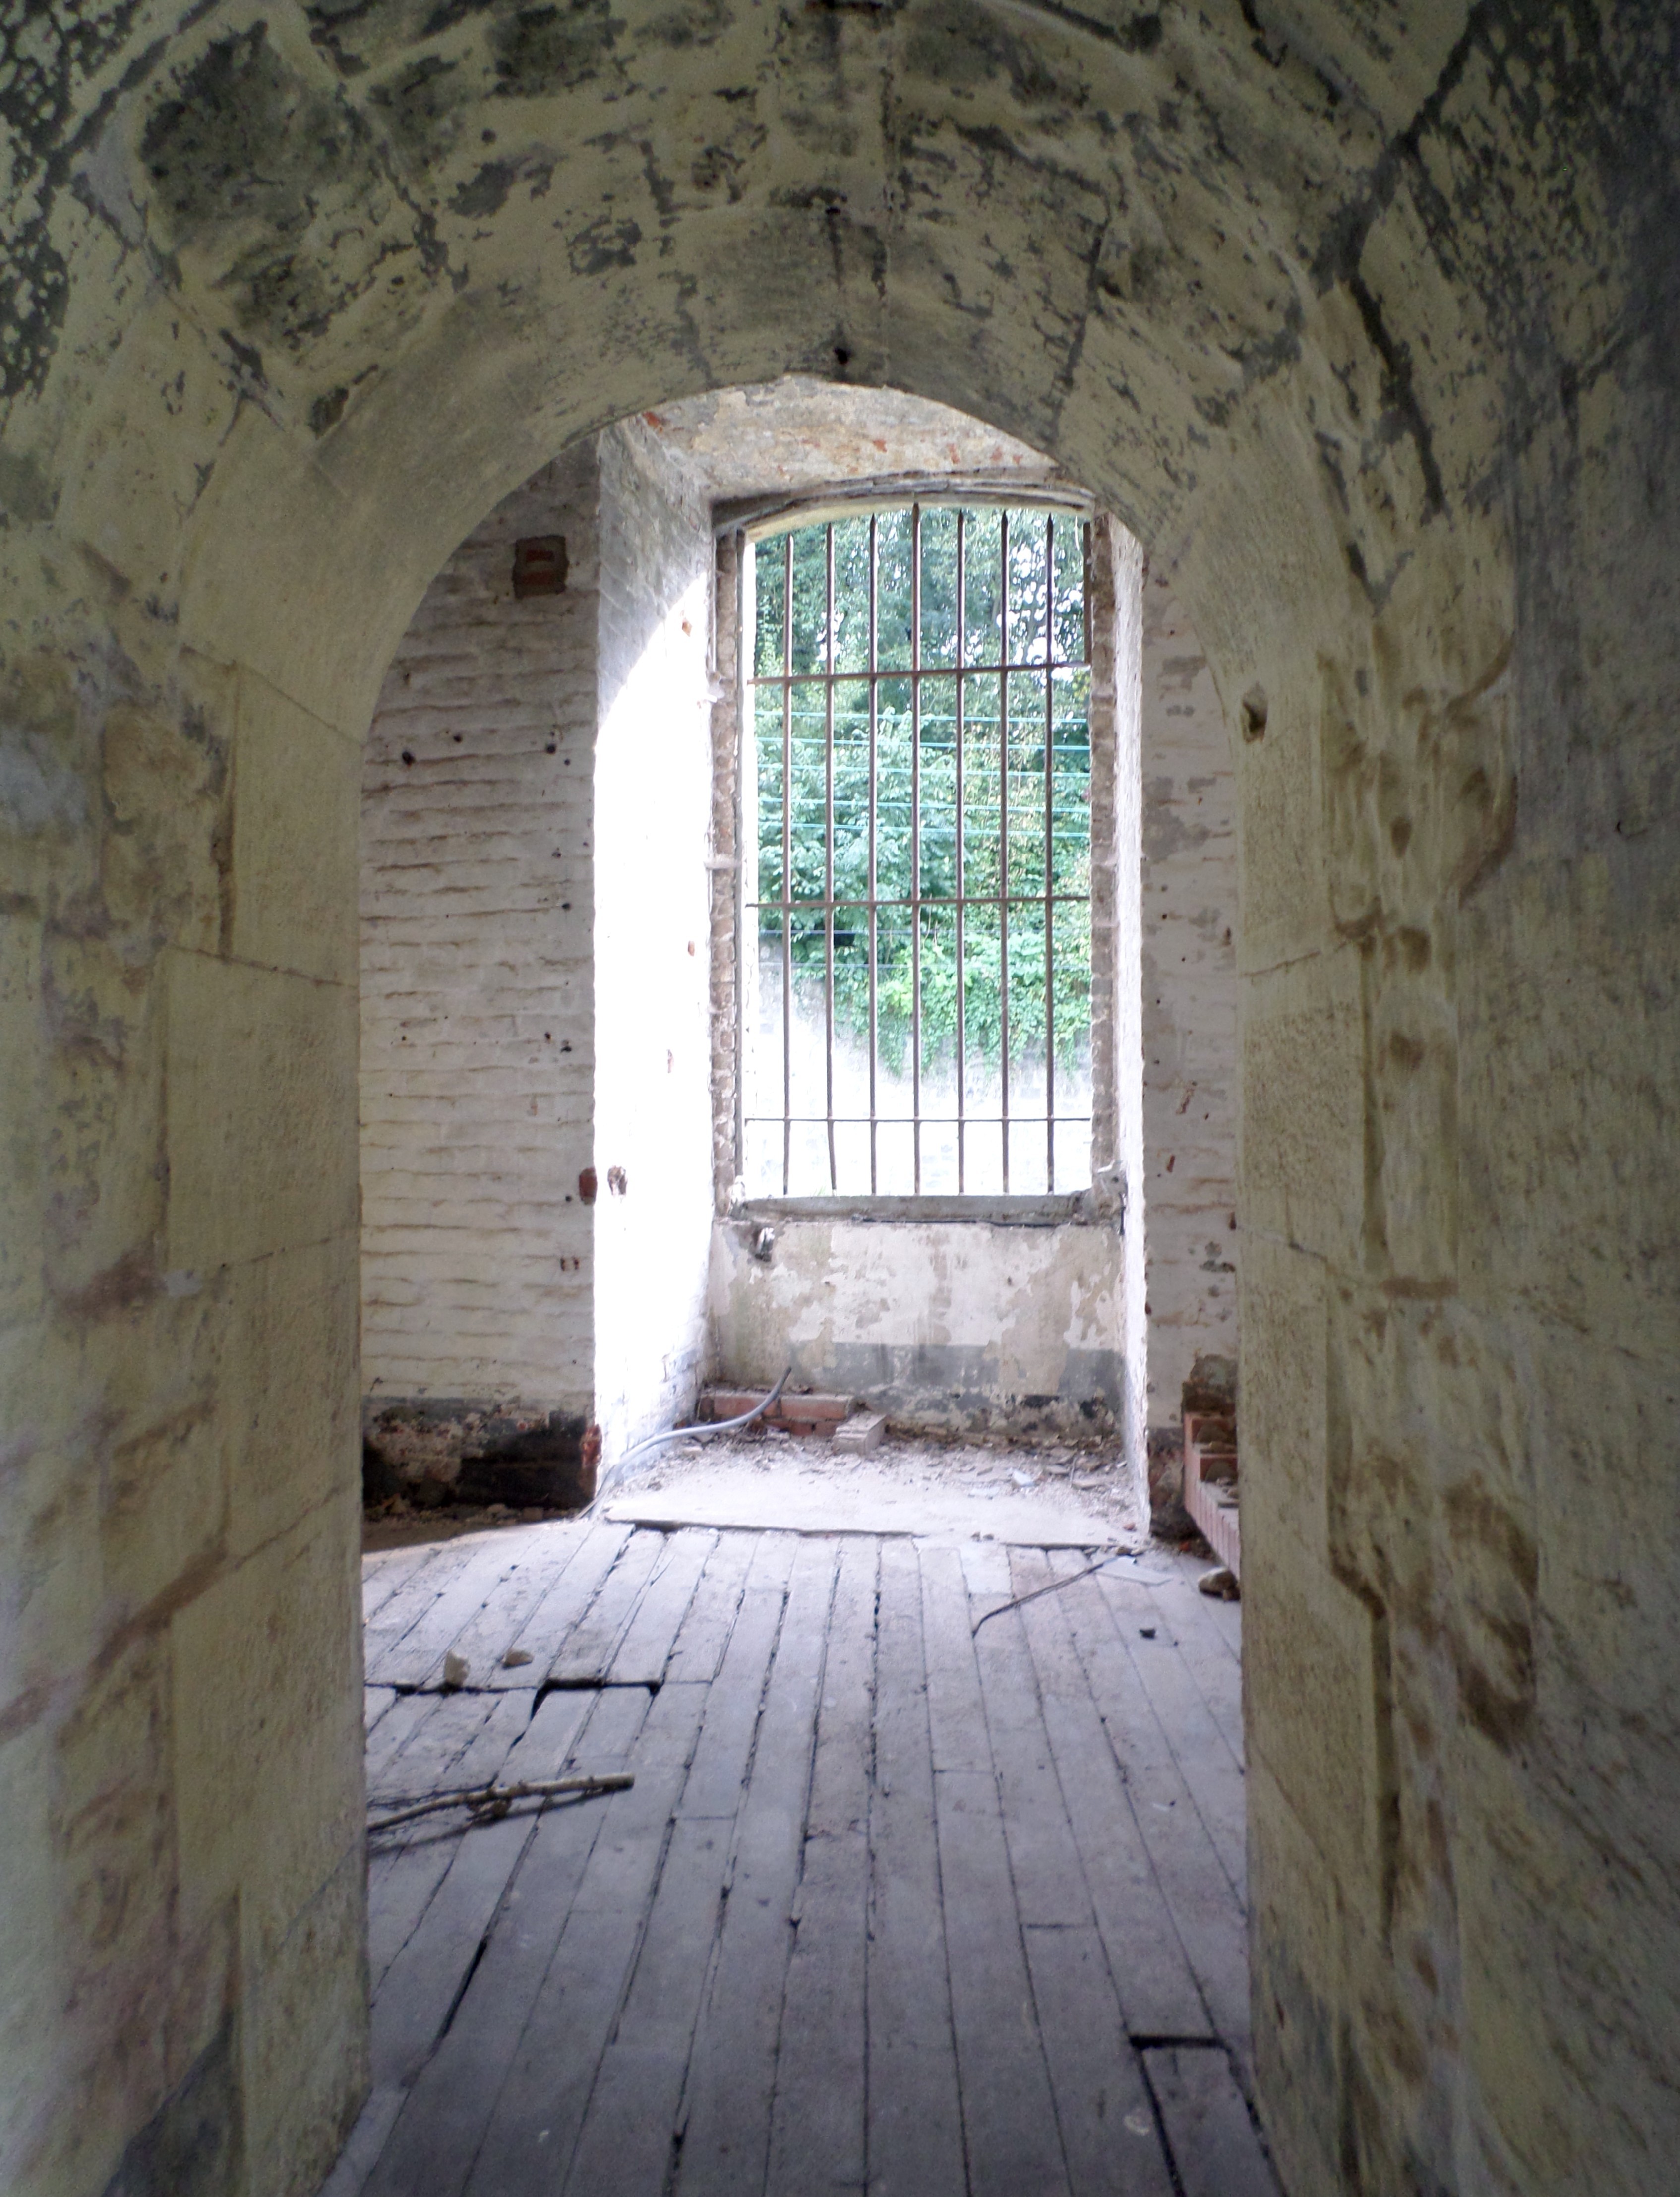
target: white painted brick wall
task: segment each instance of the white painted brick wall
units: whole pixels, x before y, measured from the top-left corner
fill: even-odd
[[[600,1417],[608,1458],[686,1407],[703,1371],[711,1187],[708,1011],[710,535],[704,503],[683,471],[634,422],[549,466],[477,529],[430,588],[391,667],[368,741],[363,801],[362,1023],[363,1352],[366,1388],[374,1400],[461,1397]],[[1149,582],[1143,633],[1142,1127],[1150,1425],[1174,1423],[1180,1384],[1198,1351],[1235,1355],[1235,846],[1226,730],[1204,661],[1169,592]],[[516,603],[510,583],[514,539],[564,533],[571,560],[566,594]],[[580,1200],[578,1173],[594,1164],[600,1185],[594,1213]],[[1128,1121],[1121,1139],[1135,1182],[1138,1130]]]
[[[586,444],[539,472],[472,533],[429,588],[386,675],[363,767],[362,879],[362,1142],[364,1387],[372,1399],[462,1397],[589,1412],[592,1394],[591,1216],[578,1197],[577,1174],[592,1160],[592,810],[596,692],[596,460]],[[565,536],[571,569],[565,594],[515,601],[510,583],[514,539],[548,532]]]
[[[702,1377],[706,1345],[706,1289],[712,1214],[709,923],[711,743],[709,668],[714,559],[709,509],[686,472],[634,420],[600,438],[600,686],[594,888],[596,1081],[594,1148],[602,1191],[595,1214],[595,1415],[602,1425],[604,1465],[690,1408]],[[611,1168],[622,1168],[628,1188],[621,1197],[610,1185]]]
[[[1236,1357],[1237,980],[1234,947],[1237,883],[1234,781],[1227,729],[1205,658],[1165,579],[1150,577],[1145,586],[1143,670],[1143,1018],[1150,1425],[1159,1429],[1179,1425],[1181,1386],[1198,1354]]]

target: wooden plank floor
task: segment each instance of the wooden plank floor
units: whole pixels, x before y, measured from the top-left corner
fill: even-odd
[[[374,2094],[327,2189],[330,2197],[807,2197],[846,2190],[882,2197],[1276,2197],[1249,2110],[1238,1612],[1196,1593],[1193,1564],[1157,1551],[1083,1578],[1079,1552],[846,1536],[634,1528],[587,1521],[543,1525],[367,1560],[368,1785],[374,1803],[484,1779],[550,1777],[569,1768],[630,1771],[629,1790],[470,1828],[433,1817],[370,1842]],[[444,1656],[466,1666],[463,1684],[443,1690]]]

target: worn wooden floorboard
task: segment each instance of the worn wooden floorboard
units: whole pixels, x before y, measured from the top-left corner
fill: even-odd
[[[658,1580],[671,1555],[671,1537],[636,1532],[625,1543],[586,1612],[572,1627],[551,1662],[547,1681],[561,1685],[597,1684],[603,1683],[646,1590]]]
[[[1061,1603],[1100,1712],[1109,1744],[1127,1782],[1133,1812],[1177,1931],[1216,2032],[1246,2055],[1249,2023],[1245,1917],[1198,1813],[1181,1768],[1095,1579],[1072,1582],[1053,1599]]]
[[[1036,2015],[1040,2023],[1073,2197],[1173,2197],[1172,2180],[1138,2056],[1127,2038],[1100,1935],[1094,1927],[1027,1926],[1024,1934]]]
[[[491,1535],[469,1545],[472,1552],[446,1587],[398,1640],[385,1649],[366,1673],[371,1681],[403,1687],[424,1687],[442,1683],[443,1660],[464,1627],[496,1603],[518,1560],[507,1537]]]
[[[732,1633],[759,1536],[751,1533],[723,1531],[718,1533],[694,1596],[675,1636],[663,1676],[667,1683],[709,1683],[715,1677]]]
[[[630,1790],[474,1826],[424,1821],[375,1842],[370,1862],[375,2090],[331,2185],[332,2197],[800,2197],[849,2190],[874,2197],[1276,2197],[1239,2084],[1247,2051],[1238,1668],[1225,1617],[1196,1609],[1191,1579],[1079,1580],[972,1630],[982,1614],[1080,1568],[1079,1554],[732,1530],[639,1531],[586,1522],[423,1556],[368,1595],[384,1667],[435,1684],[444,1652],[472,1653],[465,1691],[402,1691],[369,1671],[369,1790],[382,1799],[487,1778],[629,1767]],[[509,1672],[501,1658],[517,1637],[534,1660]]]
[[[1133,1794],[1114,1754],[1083,1666],[1075,1653],[1061,1594],[1040,1595],[1020,1613],[1033,1651],[1040,1702],[1069,1822],[1130,2034],[1212,2038],[1212,2024],[1134,1811]],[[1016,1551],[1015,1581],[1018,1592],[1034,1592],[1054,1577],[1042,1551]]]
[[[1216,2049],[1170,2048],[1145,2051],[1144,2060],[1178,2172],[1184,2197],[1279,2197],[1277,2183],[1225,2053]]]
[[[491,1927],[507,1883],[536,1826],[536,1817],[519,1810],[500,1821],[466,1828],[461,1817],[426,1819],[409,1829],[428,1834],[428,1852],[443,1864],[430,1897],[374,1987],[394,2011],[374,2032],[372,2072],[376,2084],[411,2084],[442,2035]],[[565,1759],[578,1721],[563,1701],[515,1729],[522,1701],[495,1700],[478,1747],[462,1758],[463,1784],[498,1775],[513,1780],[552,1778]]]
[[[617,2020],[600,2054],[565,2188],[582,2197],[649,2197],[664,2188],[670,2167],[686,2064],[722,1905],[731,1827],[716,1817],[695,1817],[673,1823],[639,1951],[627,1942],[635,1962]]]
[[[869,1813],[874,1699],[878,1545],[868,1539],[843,1545],[824,1660],[810,1794],[793,1910],[794,1936],[782,2006],[770,2124],[766,2197],[809,2197],[864,2187],[866,2177],[866,1960],[869,1884]]]
[[[739,1807],[762,1706],[764,1681],[782,1622],[787,1578],[797,1542],[793,1535],[762,1536],[754,1553],[731,1634],[712,1687],[706,1720],[680,1807],[683,1816],[709,1816],[733,1821]]]
[[[637,1783],[601,1804],[602,1817],[576,1889],[566,1907],[540,1913],[545,1884],[540,1877],[519,1908],[519,1928],[530,1933],[532,1961],[549,1951],[516,2046],[506,2057],[507,2072],[467,2185],[473,2197],[522,2197],[526,2191],[555,2192],[563,2183],[607,2040],[620,2009],[668,1850],[671,1818],[705,1707],[704,1689],[666,1687],[652,1699],[617,1762],[587,1732],[579,1746],[589,1768],[627,1767]],[[645,1691],[624,1688],[604,1696],[597,1715],[630,1720],[632,1703],[648,1704]]]
[[[405,1747],[389,1764],[369,1803],[374,1809],[397,1799],[487,1780],[498,1773],[524,1723],[518,1707],[486,1696],[411,1696],[404,1699],[424,1704],[428,1713]],[[386,1972],[419,1926],[454,1858],[455,1830],[445,1818],[421,1818],[372,1842],[369,1850],[369,1968],[371,1986],[377,1996]]]
[[[636,1684],[656,1686],[663,1683],[675,1643],[717,1539],[715,1532],[690,1529],[668,1536],[664,1556],[658,1574],[650,1581],[621,1638],[605,1676],[611,1685]]]
[[[681,2197],[722,2197],[763,2185],[785,1975],[793,1939],[792,1912],[809,1799],[817,1713],[838,1553],[831,1540],[804,1539],[794,1556],[784,1617],[765,1694],[749,1781],[739,1804],[729,1862],[728,1901],[692,2050],[684,2094],[684,2136],[676,2187]]]
[[[370,1625],[379,1612],[412,1577],[440,1552],[435,1545],[420,1545],[414,1547],[378,1553],[364,1557],[362,1590],[364,1625]]]
[[[382,1664],[471,1562],[480,1545],[474,1539],[453,1541],[432,1551],[427,1561],[408,1575],[364,1627],[364,1676],[378,1683]]]
[[[971,1627],[976,1614],[970,1612],[968,1580],[961,1555],[947,1548],[928,1548],[920,1552],[923,1592],[923,1643],[933,1767],[936,1771],[959,1771],[993,1773],[993,1759]]]
[[[502,1660],[536,1609],[557,1585],[571,1561],[585,1545],[590,1530],[586,1525],[550,1522],[519,1538],[519,1562],[502,1580],[495,1597],[469,1619],[449,1645],[466,1667],[468,1684],[484,1685],[497,1682],[493,1674],[507,1668]]]
[[[437,1696],[409,1695],[394,1696],[388,1708],[368,1733],[365,1757],[366,1782],[370,1796],[385,1790],[387,1765],[395,1759],[421,1723],[431,1717],[437,1707]]]
[[[502,1913],[472,1975],[455,2021],[419,2074],[368,2187],[371,2193],[426,2191],[428,2197],[455,2197],[464,2188],[501,2101],[513,2061],[556,1952],[556,1933],[571,1906],[610,1804],[594,1798],[559,1806],[542,1815],[509,1885]],[[594,1767],[618,1767],[626,1760],[634,1732],[646,1713],[646,1696],[626,1691],[586,1702],[594,1710],[576,1744]]]
[[[1106,1573],[1097,1575],[1098,1588],[1164,1732],[1209,1839],[1215,1848],[1240,1909],[1246,1899],[1244,1773],[1180,1652],[1178,1637],[1186,1616],[1150,1590]]]
[[[1195,1586],[1196,1566],[1171,1560],[1164,1565],[1172,1576],[1158,1592],[1171,1625],[1177,1649],[1239,1768],[1245,1763],[1241,1704],[1240,1630],[1234,1638],[1229,1625],[1241,1626],[1239,1608],[1199,1594]],[[1115,1574],[1126,1575],[1117,1566]]]
[[[1034,1669],[1020,1610],[1005,1609],[982,1623],[974,1640],[1019,1918],[1022,1924],[1086,1925],[1093,1921],[1092,1908],[1045,1723]]]
[[[934,1777],[923,1635],[922,1578],[915,1547],[906,1540],[883,1540],[880,1550],[875,1730],[875,1771],[869,1823],[871,1872],[866,1973],[867,2032],[867,2151],[872,2197],[962,2197],[967,2184],[934,1813]]]
[[[412,2189],[455,2193],[462,2189],[555,1944],[549,1918],[568,1908],[606,1812],[599,1799],[494,1825],[455,1829],[449,1876],[454,1898],[434,1901],[410,1939],[435,1986],[429,1991],[400,1971],[387,1979],[391,1994],[406,2002],[461,2003],[445,2034],[439,2021],[429,2043],[411,2035],[406,2060],[389,2049],[388,2040],[402,2026],[394,2016],[381,2020],[380,2077],[409,2094],[367,2186],[370,2197],[403,2197]],[[548,1696],[501,1766],[509,1778],[557,1775],[580,1748],[617,1768],[646,1711],[646,1695],[610,1698],[565,1693]],[[496,1705],[505,1716],[523,1708],[523,1697],[504,1696]],[[471,1927],[492,1891],[491,1912],[476,1939]]]
[[[629,1980],[615,2026],[600,2054],[565,2188],[595,2194],[662,2190],[669,2170],[685,2075],[708,1968],[715,1949],[734,1829],[785,1605],[787,1578],[796,1545],[790,1536],[762,1536],[756,1546],[716,1684],[704,1688],[666,1684],[655,1700],[692,1694],[704,1697],[704,1716],[685,1777],[674,1783],[666,1812],[669,1840],[649,1900],[643,1895],[647,1922]],[[640,1916],[635,1901],[626,1898],[623,1910],[633,1929]],[[586,1906],[600,1895],[587,1881],[579,1898]]]
[[[604,1579],[608,1576],[629,1535],[629,1528],[592,1520],[562,1571],[532,1609],[480,1683],[515,1690],[535,1688],[542,1684],[571,1632],[582,1620]],[[510,1668],[503,1659],[510,1649],[530,1659]]]
[[[970,2188],[978,2197],[1034,2189],[1048,2196],[1069,2188],[1041,2040],[1033,2010],[1019,1915],[981,1686],[967,1581],[948,1551],[934,1549],[924,1554],[924,1629],[934,1750],[934,1800],[948,1975]]]

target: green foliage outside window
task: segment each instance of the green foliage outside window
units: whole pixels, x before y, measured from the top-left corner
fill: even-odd
[[[1002,1054],[1004,945],[1007,944],[1009,1052],[1012,1063],[1044,1058],[1048,991],[1058,1058],[1071,1061],[1088,1041],[1090,996],[1090,751],[1080,524],[1064,512],[1009,511],[1008,662],[1040,668],[1001,672],[1000,512],[991,508],[967,513],[959,668],[956,513],[939,508],[921,513],[920,670],[912,681],[912,514],[889,512],[878,518],[875,802],[878,1032],[883,1064],[901,1071],[908,1054],[915,972],[912,926],[919,930],[923,1067],[953,1055],[957,1035],[958,688],[962,717],[963,1002],[969,1063],[995,1070]],[[831,793],[827,687],[808,675],[828,670],[827,527],[808,527],[793,535],[791,716],[785,745],[785,548],[779,538],[758,549],[754,664],[755,699],[760,937],[779,945],[784,862],[785,764],[791,747],[791,897],[796,903],[827,899],[831,862],[834,912],[834,1008],[837,1027],[866,1041],[869,1016],[870,685],[868,519],[835,524]],[[829,947],[824,909],[795,907],[790,919],[795,981],[820,999]],[[1045,669],[1047,532],[1053,559],[1055,668]],[[1047,977],[1045,930],[1047,864],[1053,951]],[[1001,910],[1007,820],[1006,935]]]

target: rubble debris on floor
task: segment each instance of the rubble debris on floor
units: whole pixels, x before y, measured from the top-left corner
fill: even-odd
[[[945,1438],[883,1431],[871,1445],[854,1448],[841,1438],[845,1429],[863,1424],[861,1416],[843,1421],[833,1436],[797,1436],[772,1424],[672,1448],[610,1486],[597,1504],[598,1512],[623,1522],[825,1532],[904,1533],[1051,1546],[1141,1545],[1129,1482],[1112,1446],[1086,1450],[1057,1441],[1031,1446],[1009,1436]]]

